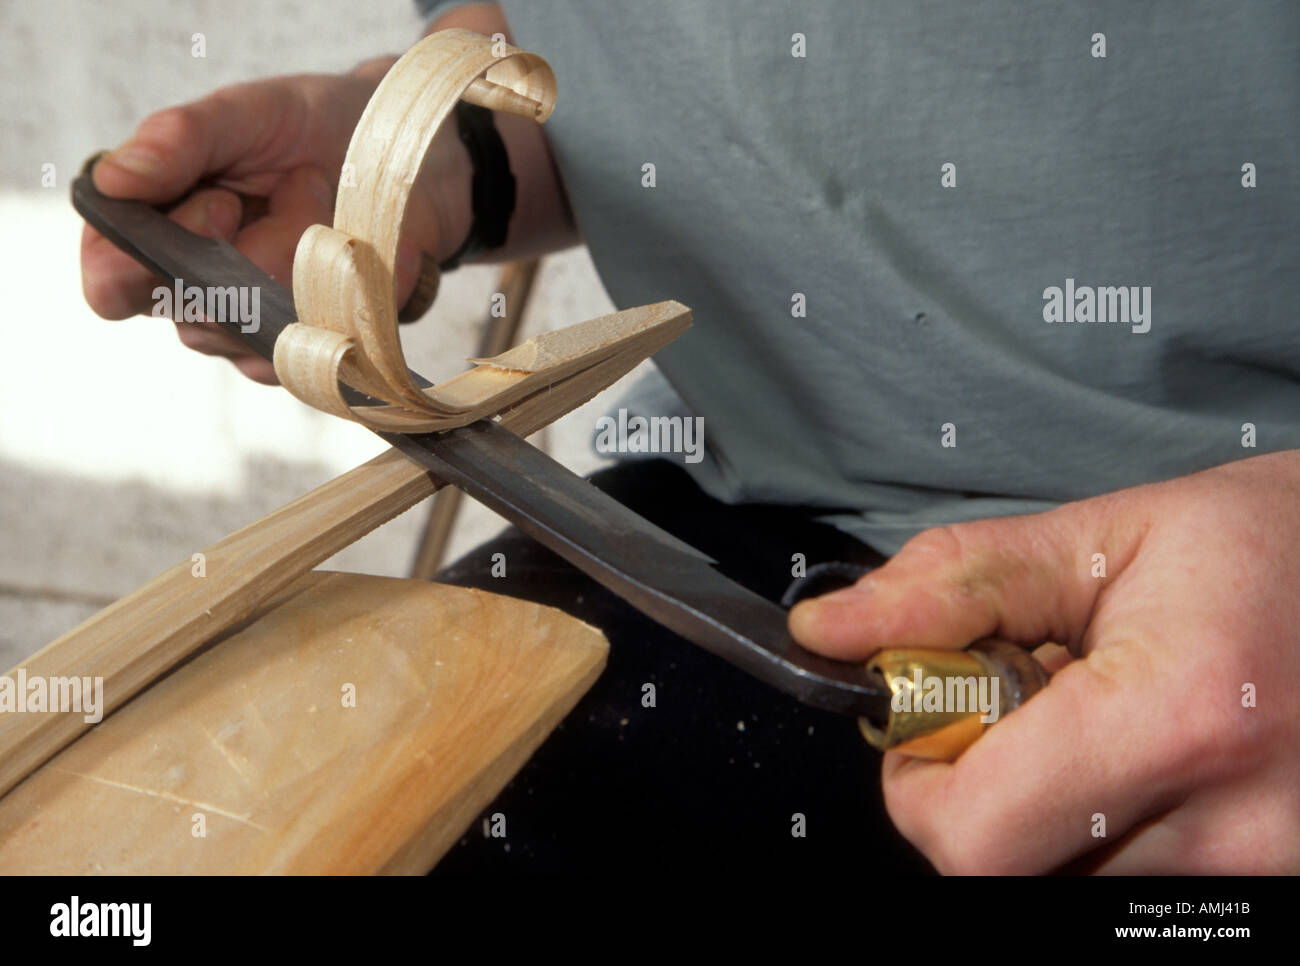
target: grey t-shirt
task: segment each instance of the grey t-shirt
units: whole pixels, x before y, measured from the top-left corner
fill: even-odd
[[[620,308],[672,297],[693,308],[695,328],[656,356],[661,370],[704,425],[709,456],[690,470],[709,491],[724,499],[824,506],[835,522],[889,553],[924,526],[1035,509],[1300,444],[1299,238],[1300,3],[1290,0],[1025,4],[1016,0],[791,2],[503,0],[515,41],[553,65],[561,96],[547,129],[580,226],[608,291]]]

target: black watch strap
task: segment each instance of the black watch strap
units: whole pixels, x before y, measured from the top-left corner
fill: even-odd
[[[473,169],[471,190],[472,220],[470,232],[460,247],[438,267],[444,272],[456,268],[463,259],[480,252],[501,247],[505,243],[510,219],[516,205],[516,181],[510,169],[507,152],[490,110],[460,100],[455,110],[459,134],[469,153]]]

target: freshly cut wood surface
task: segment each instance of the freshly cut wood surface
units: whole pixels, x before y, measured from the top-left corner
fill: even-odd
[[[216,645],[142,694],[63,751],[0,800],[0,873],[246,874],[421,873],[433,866],[592,683],[604,665],[608,644],[597,630],[550,608],[489,593],[416,581],[312,572],[278,595],[253,624]],[[355,708],[343,704],[347,685],[355,688]],[[196,837],[200,815],[207,834]]]

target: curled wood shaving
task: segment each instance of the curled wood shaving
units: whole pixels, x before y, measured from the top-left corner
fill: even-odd
[[[601,366],[613,357],[634,353],[643,358],[689,325],[689,311],[675,301],[616,313],[538,336],[492,359],[473,359],[476,367],[438,386],[425,389],[414,382],[401,349],[393,284],[398,241],[411,190],[436,131],[460,99],[544,121],[554,108],[556,79],[544,59],[503,43],[504,53],[487,37],[466,30],[447,30],[426,37],[397,62],[377,88],[354,133],[345,161],[355,176],[353,186],[340,188],[333,227],[314,225],[299,240],[293,271],[293,290],[301,319],[281,333],[273,353],[276,374],[289,391],[314,407],[381,431],[425,432],[449,429],[500,413],[544,388],[587,398],[609,383],[592,384],[617,367]],[[357,406],[347,403],[340,385],[351,386],[386,405]]]

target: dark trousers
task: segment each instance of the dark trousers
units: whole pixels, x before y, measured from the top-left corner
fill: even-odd
[[[884,811],[879,782],[880,755],[864,742],[853,719],[805,707],[662,628],[519,531],[512,528],[445,569],[436,579],[551,605],[603,630],[611,644],[608,666],[588,693],[484,813],[505,815],[506,837],[488,837],[477,820],[434,870],[435,875],[474,873],[632,873],[748,868],[765,873],[925,873],[931,866],[895,832]],[[772,600],[779,600],[792,582],[792,555],[803,554],[808,566],[830,561],[875,566],[881,559],[868,547],[793,507],[723,505],[702,492],[679,465],[657,459],[619,464],[592,477],[592,482],[653,522],[713,557],[725,574]],[[505,554],[506,577],[490,576],[495,553]],[[643,707],[643,685],[655,685],[655,707]]]

